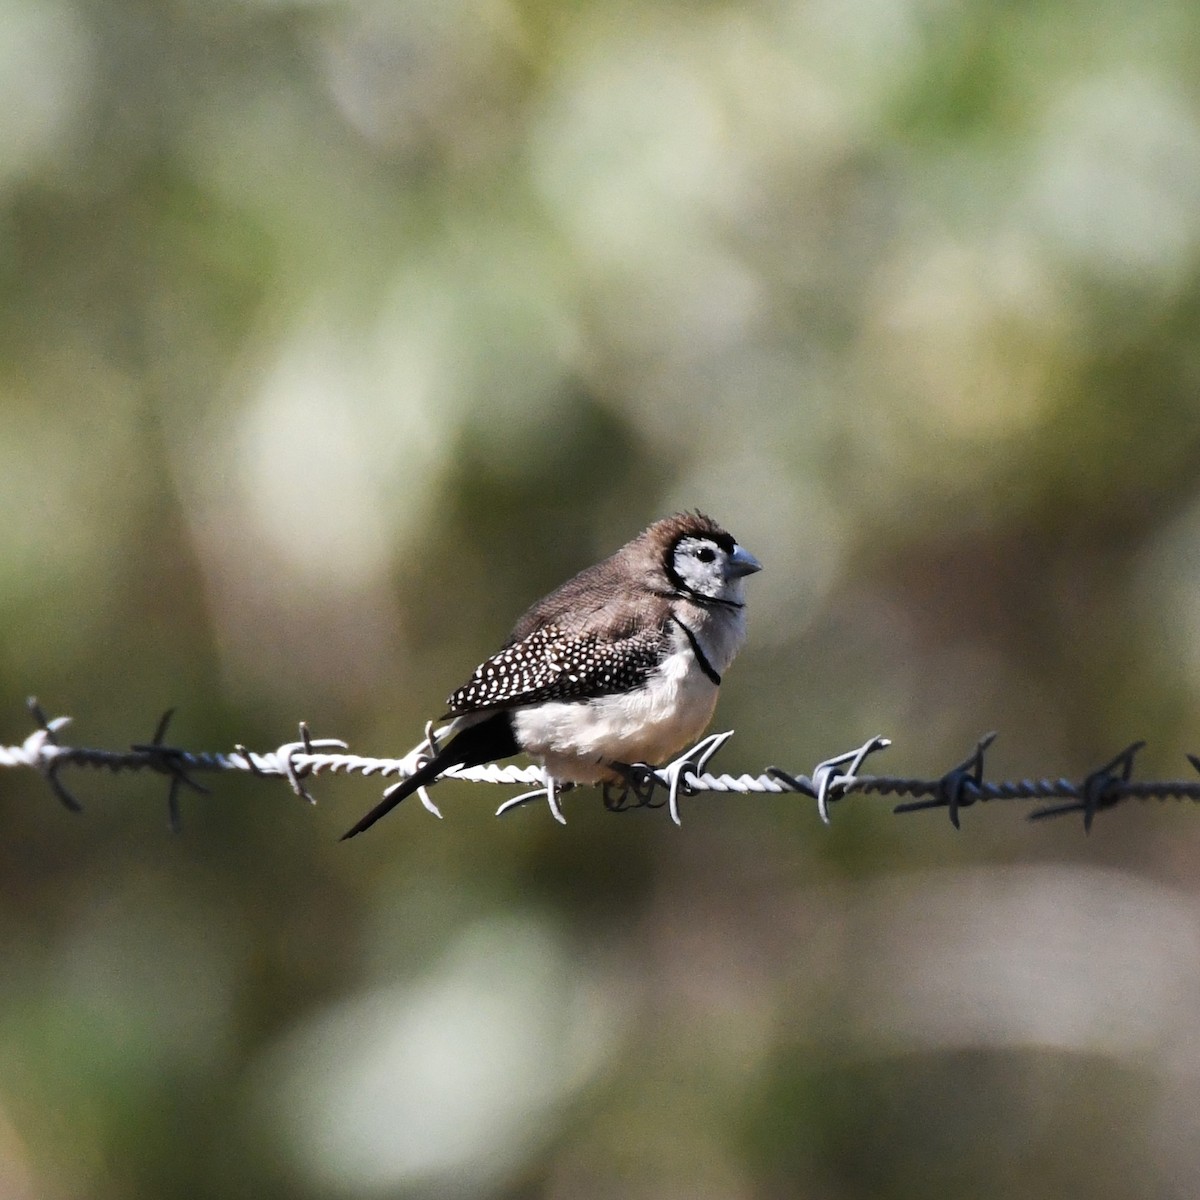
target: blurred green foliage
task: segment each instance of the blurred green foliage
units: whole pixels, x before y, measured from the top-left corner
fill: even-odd
[[[751,584],[751,640],[724,687],[717,726],[737,728],[724,769],[806,768],[878,731],[895,739],[886,767],[936,774],[995,727],[994,774],[1079,774],[1141,735],[1152,771],[1183,774],[1200,707],[1200,95],[1200,9],[1184,1],[954,5],[914,0],[701,3],[434,0],[0,0],[0,674],[4,743],[25,737],[24,695],[78,717],[74,740],[113,747],[147,737],[163,707],[180,706],[172,736],[192,748],[275,747],[304,719],[366,753],[399,754],[531,600],[672,509],[702,506],[766,563]],[[72,818],[30,777],[0,779],[0,1196],[17,1200],[356,1196],[596,1198],[1193,1197],[1200,1188],[1200,1064],[1190,1023],[1200,998],[1200,930],[1192,814],[1172,807],[1106,813],[1087,840],[1076,825],[1027,827],[1010,811],[969,811],[963,832],[862,799],[839,807],[831,830],[786,798],[694,798],[679,832],[659,814],[608,815],[589,793],[568,796],[566,830],[534,808],[494,822],[490,792],[445,784],[442,823],[407,807],[352,845],[334,839],[377,795],[364,780],[320,780],[315,813],[265,782],[221,779],[212,798],[185,797],[185,835],[166,834],[155,780],[72,777],[87,812]]]

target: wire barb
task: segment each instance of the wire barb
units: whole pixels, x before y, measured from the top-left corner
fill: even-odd
[[[1121,785],[1130,783],[1134,757],[1147,745],[1143,740],[1130,745],[1103,766],[1088,775],[1080,786],[1081,799],[1071,803],[1038,809],[1028,815],[1030,820],[1041,820],[1079,811],[1083,811],[1085,832],[1090,833],[1096,812],[1116,806],[1124,797],[1121,793]],[[1195,764],[1194,756],[1188,755],[1189,759]]]
[[[25,704],[39,729],[24,742],[24,749],[37,757],[44,746],[59,747],[57,732],[70,723],[71,718],[64,716],[49,720],[36,697],[29,696]],[[82,805],[58,778],[59,760],[52,758],[40,766],[43,777],[53,793],[68,810],[77,813],[84,811]]]
[[[877,735],[861,745],[857,749],[821,762],[814,771],[813,779],[819,814],[823,823],[829,825],[831,821],[829,806],[833,801],[840,799],[855,788],[860,768],[869,755],[890,745],[890,740]],[[848,766],[845,771],[838,770],[844,765]]]
[[[960,829],[959,810],[985,798],[983,794],[983,770],[985,753],[998,735],[993,731],[980,738],[971,754],[937,781],[933,797],[926,800],[907,802],[894,807],[893,812],[898,814],[942,807],[946,807],[952,825],[956,830]]]
[[[168,789],[168,827],[172,833],[180,833],[182,828],[179,798],[179,790],[185,786],[201,794],[210,794],[210,790],[189,777],[183,762],[187,754],[183,749],[164,745],[163,740],[175,711],[170,707],[161,716],[150,743],[133,743],[130,748],[133,753],[145,755],[148,767],[171,777]]]
[[[547,800],[552,817],[561,825],[566,825],[566,820],[558,799],[560,794],[571,789],[574,785],[567,782],[560,783],[543,772],[543,781],[541,786],[505,801],[497,808],[495,816],[499,817],[521,806],[543,797]]]
[[[282,744],[275,752],[275,758],[283,764],[282,773],[292,787],[294,793],[312,805],[316,805],[316,799],[301,782],[316,769],[315,760],[325,756],[328,751],[346,751],[349,744],[339,739],[312,739],[306,722],[300,721],[299,726],[300,741]]]

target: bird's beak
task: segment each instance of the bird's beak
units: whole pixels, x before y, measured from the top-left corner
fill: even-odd
[[[733,552],[728,558],[729,568],[729,573],[732,578],[739,578],[762,570],[762,564],[751,554],[739,545],[735,545]]]

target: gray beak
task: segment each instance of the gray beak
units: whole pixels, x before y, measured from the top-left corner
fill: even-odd
[[[751,554],[739,545],[735,544],[733,552],[728,559],[730,577],[739,578],[762,570],[762,564]]]

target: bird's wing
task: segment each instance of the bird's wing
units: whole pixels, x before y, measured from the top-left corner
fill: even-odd
[[[447,699],[450,716],[554,700],[577,700],[629,690],[645,680],[661,660],[666,633],[664,623],[657,622],[612,636],[612,631],[569,631],[552,622],[540,625],[525,637],[511,642],[476,668],[470,679]]]

